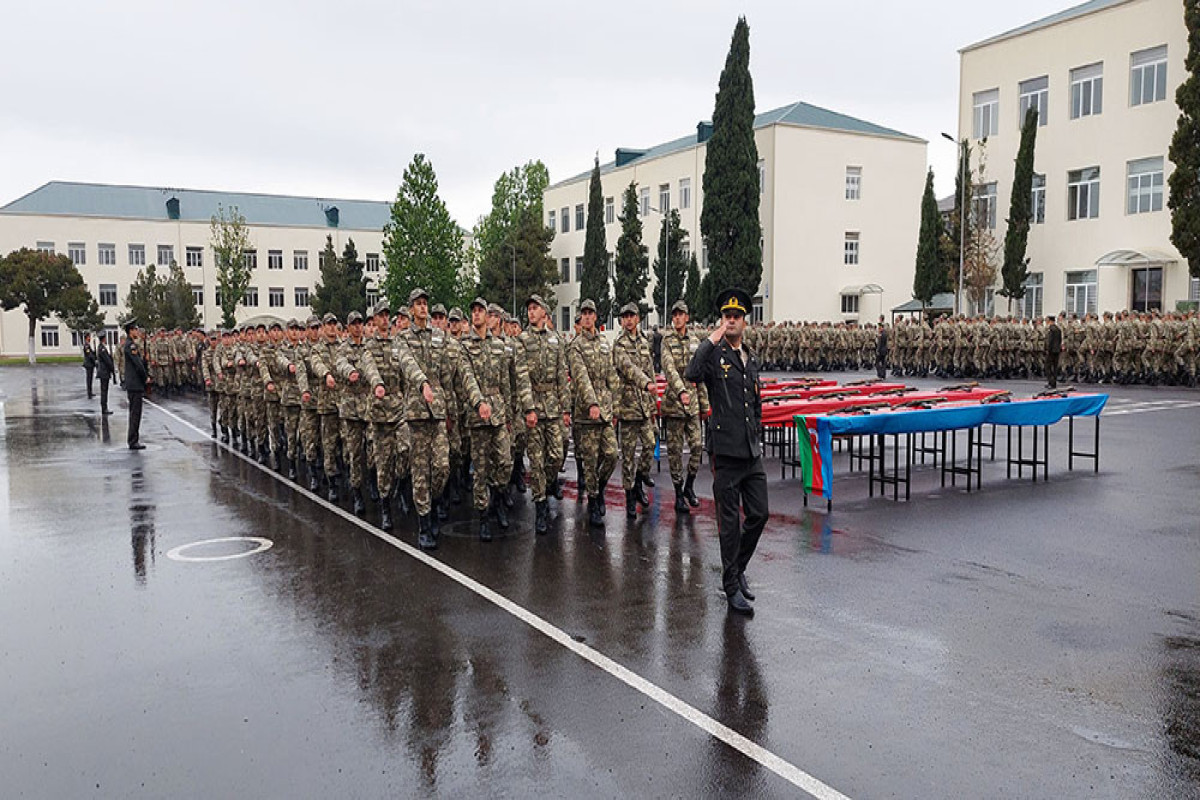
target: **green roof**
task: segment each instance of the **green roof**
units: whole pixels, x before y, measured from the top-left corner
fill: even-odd
[[[778,124],[893,138],[921,143],[925,140],[892,129],[803,102],[798,102],[755,115],[754,126],[755,130]],[[623,161],[621,166],[644,163],[653,159],[699,146],[697,133],[692,134],[645,149],[643,154]],[[551,188],[569,184],[590,176],[591,170],[554,184]],[[606,174],[617,168],[615,160],[600,166],[601,174]]]
[[[1089,1],[1008,31],[964,47],[959,52],[965,52],[1042,29],[1083,16],[1127,3],[1133,0],[1091,0]]]
[[[199,190],[52,181],[1,208],[0,214],[67,216],[143,220],[166,220],[176,218],[168,212],[168,200],[178,200],[178,220],[208,223],[221,206],[227,209],[236,206],[249,224],[297,227],[335,228],[380,231],[390,218],[390,204],[386,202]]]

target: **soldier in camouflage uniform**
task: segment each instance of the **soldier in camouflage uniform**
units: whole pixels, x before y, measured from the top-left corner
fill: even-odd
[[[535,532],[542,535],[549,529],[548,488],[560,500],[561,496],[558,474],[565,458],[563,432],[571,426],[570,403],[570,386],[565,341],[546,324],[551,309],[541,296],[534,294],[527,301],[528,327],[519,338],[528,373],[536,422],[527,435],[532,494],[536,509]]]
[[[298,320],[292,319],[287,323],[286,338],[275,347],[276,368],[271,372],[281,374],[281,386],[280,393],[284,451],[288,467],[288,479],[297,480],[297,463],[300,457],[299,432],[302,406],[306,397],[311,399],[306,365],[302,349],[303,330]]]
[[[308,390],[307,394],[302,394],[298,427],[298,446],[306,462],[309,479],[309,491],[316,493],[320,488],[320,415],[318,411],[318,396],[324,381],[318,380],[312,368],[312,354],[314,346],[321,340],[321,320],[313,314],[306,319],[305,337],[297,346],[297,357],[304,365]]]
[[[218,420],[220,405],[220,394],[219,390],[220,376],[220,369],[215,357],[216,351],[219,341],[217,331],[209,331],[208,337],[201,352],[200,373],[209,407],[212,438],[216,439],[218,435]]]
[[[525,480],[525,465],[524,461],[527,450],[528,431],[525,427],[513,424],[511,449],[512,465],[508,484],[509,492],[525,493],[527,488]],[[502,326],[503,334],[501,338],[513,347],[519,358],[524,359],[520,341],[521,327],[520,320],[505,312],[502,317]]]
[[[390,328],[390,305],[385,297],[379,301],[374,308],[372,334],[366,341],[365,348],[373,361],[385,390],[382,397],[371,394],[368,411],[369,433],[379,495],[381,529],[388,531],[393,529],[392,503],[397,485],[397,454],[400,443],[399,427],[403,419],[403,376],[398,344],[392,340]]]
[[[689,310],[684,300],[676,300],[671,309],[672,330],[663,338],[662,363],[666,386],[663,394],[660,412],[664,419],[667,451],[670,472],[675,491],[675,509],[677,513],[690,514],[690,508],[699,506],[699,501],[693,489],[701,458],[701,419],[709,413],[707,388],[685,380],[683,374],[700,344],[699,338],[688,330]],[[683,450],[686,445],[689,454],[685,477]]]
[[[569,344],[568,355],[573,392],[574,428],[578,433],[577,456],[582,463],[584,481],[580,492],[587,491],[589,522],[594,527],[604,527],[605,488],[615,468],[617,457],[617,439],[613,429],[614,393],[620,386],[613,365],[611,349],[606,340],[596,329],[596,306],[590,298],[580,303],[581,332]]]
[[[447,419],[450,468],[443,492],[435,501],[435,512],[440,520],[444,520],[448,517],[447,504],[458,505],[462,502],[460,487],[462,468],[470,447],[469,438],[462,436],[463,430],[461,424],[465,418],[461,404],[453,387],[443,387],[447,406]],[[437,303],[430,308],[430,325],[448,335],[450,331],[448,312],[443,304]]]
[[[333,371],[338,343],[338,319],[331,313],[326,313],[322,319],[321,338],[311,346],[309,367],[312,381],[317,387],[317,412],[320,418],[321,459],[328,490],[327,497],[330,502],[338,501],[338,486],[340,454],[340,434],[338,402],[340,391],[339,383]]]
[[[638,504],[647,509],[650,501],[643,487],[653,485],[650,475],[650,465],[655,444],[655,377],[649,343],[639,329],[640,316],[637,304],[631,302],[622,307],[620,317],[623,331],[613,345],[614,367],[620,380],[620,397],[616,413],[619,422],[618,430],[622,459],[622,481],[626,496],[626,515],[630,518],[636,517]]]
[[[259,354],[259,369],[261,384],[264,388],[262,397],[266,436],[269,452],[273,459],[276,470],[281,469],[282,453],[286,448],[286,440],[281,438],[282,424],[281,394],[286,367],[281,369],[277,359],[277,348],[283,341],[283,330],[281,322],[273,322],[269,330],[269,341],[261,346]]]
[[[371,396],[379,400],[386,396],[386,390],[373,357],[364,344],[363,315],[353,310],[347,317],[348,334],[336,350],[334,373],[342,389],[338,404],[338,412],[349,474],[349,480],[354,514],[361,517],[365,512],[364,489],[366,473],[366,430]]]
[[[447,482],[454,481],[454,485],[451,489],[451,499],[458,495],[457,502],[461,502],[461,492],[471,491],[471,459],[470,432],[466,422],[468,409],[461,403],[455,402],[457,417],[449,421],[449,437],[453,440],[457,440],[457,444],[451,443],[452,459],[456,447],[459,455],[458,474],[450,476]],[[462,338],[470,328],[470,320],[456,307],[451,309],[447,316],[447,328],[451,338],[461,343]],[[454,464],[452,460],[452,473]]]

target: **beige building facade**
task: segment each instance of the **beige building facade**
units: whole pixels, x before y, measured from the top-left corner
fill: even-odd
[[[347,241],[353,240],[373,294],[385,270],[382,255],[383,227],[389,218],[389,203],[383,202],[76,183],[51,182],[0,209],[0,254],[26,247],[70,255],[106,317],[105,336],[116,342],[118,317],[126,311],[125,299],[139,272],[152,264],[164,272],[173,260],[181,266],[191,286],[202,324],[207,328],[220,327],[221,318],[209,222],[219,208],[237,208],[246,218],[253,251],[246,255],[253,269],[249,288],[236,314],[239,323],[253,318],[304,319],[311,313],[310,298],[320,278],[320,257],[329,236],[339,257]],[[34,335],[35,353],[49,355],[74,354],[80,350],[76,336],[54,317],[39,322]],[[27,352],[28,321],[20,307],[0,316],[0,354],[23,355]]]
[[[1186,36],[1182,4],[1177,0],[1094,0],[960,50],[959,138],[967,137],[976,152],[985,141],[986,171],[977,181],[977,212],[987,215],[997,241],[1002,247],[1011,199],[1013,169],[1026,107],[1037,107],[1040,116],[1035,149],[1034,218],[1028,241],[1029,276],[1026,298],[1012,306],[1022,316],[1149,309],[1174,310],[1178,301],[1196,300],[1200,289],[1170,239],[1167,178],[1174,167],[1166,157],[1178,116],[1174,92],[1185,77]],[[996,296],[994,312],[1007,313],[1007,300]]]
[[[743,287],[755,295],[755,317],[762,320],[869,320],[910,299],[926,160],[925,140],[803,103],[797,103],[757,115],[754,130],[760,162],[760,215],[763,233],[763,278],[759,287]],[[705,157],[712,125],[700,122],[695,134],[643,150],[618,150],[614,161],[600,165],[607,249],[613,254],[619,237],[622,195],[631,182],[637,185],[644,240],[653,263],[664,224],[660,211],[677,210],[703,274],[708,264],[700,233]],[[543,195],[547,223],[556,233],[550,250],[559,270],[557,322],[568,327],[579,305],[590,171],[550,186]],[[652,272],[646,303],[655,286]]]

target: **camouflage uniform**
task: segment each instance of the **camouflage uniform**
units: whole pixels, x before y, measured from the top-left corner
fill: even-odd
[[[574,411],[573,425],[579,436],[578,449],[583,468],[585,487],[590,503],[595,502],[599,510],[604,504],[604,490],[615,468],[617,457],[617,441],[613,426],[613,395],[619,386],[612,360],[611,349],[606,339],[596,331],[591,333],[583,332],[574,338],[568,348]],[[599,407],[599,417],[593,421],[588,414],[591,406]]]
[[[698,473],[701,456],[701,438],[700,421],[708,412],[707,387],[683,380],[683,375],[694,353],[699,349],[700,341],[696,335],[686,331],[682,335],[673,329],[663,339],[663,373],[666,380],[666,388],[662,397],[661,414],[664,419],[668,460],[672,481],[678,492],[686,480],[689,485]],[[683,462],[683,449],[686,443],[689,456],[685,477]],[[686,392],[689,396],[687,406],[682,405],[680,396]]]
[[[366,443],[365,439],[370,400],[376,387],[382,386],[383,382],[373,357],[366,347],[363,339],[357,342],[348,337],[336,350],[334,372],[342,388],[338,403],[338,412],[349,474],[350,487],[360,492],[365,482],[366,460]],[[351,382],[351,375],[358,373],[357,380]],[[359,313],[351,312],[350,321]],[[356,495],[356,504],[361,499]]]
[[[403,421],[404,391],[399,345],[389,337],[376,330],[375,335],[366,340],[365,347],[374,363],[386,392],[383,398],[370,397],[368,417],[370,425],[370,436],[378,488],[381,498],[390,498],[395,480],[406,474],[397,468],[398,454],[402,444],[399,424]],[[406,448],[403,456],[407,460],[408,453]]]
[[[336,382],[334,387],[328,387],[327,377],[332,374],[338,343],[325,333],[320,340],[311,346],[309,367],[312,379],[317,387],[316,410],[320,419],[320,431],[321,457],[332,500],[336,498],[335,481],[339,474],[340,435],[338,413],[338,401],[341,388]],[[333,315],[329,314],[325,319],[327,325]]]
[[[294,344],[290,341],[286,341],[275,348],[276,368],[271,371],[279,374],[280,406],[286,457],[289,463],[289,477],[295,478],[296,462],[300,455],[299,440],[302,394],[310,392],[307,370],[300,343]]]
[[[532,495],[535,502],[546,501],[547,486],[554,484],[565,459],[563,416],[570,411],[570,386],[565,344],[558,334],[545,325],[540,329],[529,326],[519,337],[525,356],[533,402],[533,409],[538,415],[538,425],[528,432],[527,446],[530,465]]]
[[[648,477],[655,443],[654,419],[655,415],[655,399],[646,386],[654,381],[654,373],[649,343],[639,329],[635,329],[633,333],[623,331],[613,345],[614,367],[620,379],[620,397],[616,411],[622,459],[622,484],[626,491],[634,490],[640,480]]]

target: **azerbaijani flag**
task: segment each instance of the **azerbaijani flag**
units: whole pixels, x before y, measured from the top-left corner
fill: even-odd
[[[817,416],[794,416],[798,450],[798,459],[800,463],[803,485],[806,493],[818,492],[825,493],[826,483],[822,452],[819,446]]]

